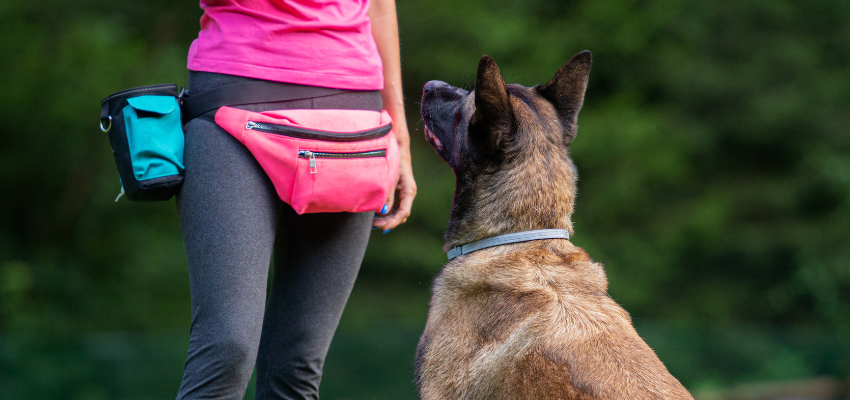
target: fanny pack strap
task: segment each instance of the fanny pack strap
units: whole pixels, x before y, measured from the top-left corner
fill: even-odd
[[[183,122],[185,123],[209,111],[225,106],[229,106],[286,101],[334,95],[349,92],[345,90],[299,85],[279,82],[257,80],[259,81],[254,81],[224,85],[196,94],[183,94],[182,101]]]

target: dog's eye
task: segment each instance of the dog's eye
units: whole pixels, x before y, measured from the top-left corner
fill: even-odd
[[[453,117],[453,131],[456,131],[461,122],[462,114],[460,110],[460,108],[456,108]]]

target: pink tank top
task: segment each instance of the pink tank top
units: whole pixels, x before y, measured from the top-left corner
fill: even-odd
[[[190,47],[187,66],[190,70],[220,73],[290,83],[355,90],[378,90],[383,88],[382,63],[371,32],[371,23],[368,16],[369,0],[201,0],[200,5],[205,12],[200,21],[201,31]]]

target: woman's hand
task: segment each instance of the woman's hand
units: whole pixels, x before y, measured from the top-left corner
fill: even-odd
[[[373,223],[373,226],[382,230],[386,233],[390,230],[401,224],[406,222],[411,212],[413,201],[417,191],[417,187],[413,175],[410,154],[409,145],[402,151],[400,142],[400,157],[399,174],[395,189],[390,192],[390,196],[386,203],[388,212],[381,215],[377,215]]]
[[[390,115],[393,121],[393,132],[398,140],[400,160],[398,180],[387,201],[387,213],[377,215],[373,223],[374,227],[382,229],[385,233],[406,221],[411,212],[412,205],[417,189],[412,170],[409,133],[405,118],[401,85],[400,57],[397,18],[395,4],[395,0],[371,0],[368,13],[370,17],[372,26],[372,33],[383,63],[384,87],[381,91],[384,108]]]

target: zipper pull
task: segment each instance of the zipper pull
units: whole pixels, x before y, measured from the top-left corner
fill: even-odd
[[[305,154],[309,158],[310,172],[312,174],[316,174],[317,172],[315,156],[315,153],[314,153],[310,151],[306,151]]]
[[[248,121],[245,128],[249,130],[254,128],[257,127],[257,123],[253,121]]]
[[[115,198],[114,202],[118,202],[118,201],[125,193],[125,189],[124,191],[123,184],[120,191],[120,192],[116,198]]]

